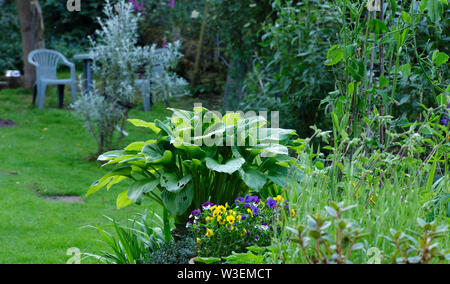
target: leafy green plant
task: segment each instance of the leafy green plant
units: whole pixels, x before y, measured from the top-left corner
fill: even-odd
[[[441,31],[449,24],[443,19],[444,7],[448,5],[447,1],[427,0],[425,1],[404,1],[399,4],[395,1],[378,1],[382,7],[375,9],[368,7],[366,1],[332,1],[332,7],[339,12],[342,24],[339,33],[339,40],[329,49],[325,65],[332,66],[335,72],[337,90],[333,92],[324,100],[331,112],[343,107],[340,118],[346,113],[348,133],[352,137],[359,137],[362,132],[377,139],[377,143],[384,145],[387,141],[384,124],[379,124],[374,130],[362,118],[367,117],[372,121],[374,107],[382,117],[387,114],[407,120],[422,119],[422,109],[424,104],[430,107],[436,107],[436,97],[445,96],[448,83],[448,68],[445,68],[448,57],[440,45]],[[420,37],[432,40],[418,42]]]
[[[166,243],[159,249],[153,252],[148,256],[150,264],[188,264],[190,260],[196,255],[196,249],[195,251],[196,243],[192,237],[189,236],[181,240],[173,241]]]
[[[360,241],[365,235],[360,228],[350,221],[342,218],[343,213],[353,208],[354,206],[343,208],[343,203],[337,204],[331,201],[330,206],[325,207],[326,211],[330,217],[324,217],[319,213],[312,215],[308,215],[308,226],[300,225],[297,229],[287,228],[297,236],[290,241],[298,243],[307,262],[311,264],[325,264],[334,263],[341,264],[350,263],[349,259],[353,251],[355,251],[363,249],[363,245]]]
[[[445,260],[450,260],[450,250],[448,249],[444,250],[440,249],[440,244],[437,240],[444,238],[448,235],[448,225],[437,226],[435,222],[430,222],[428,223],[419,218],[417,220],[423,232],[422,235],[411,230],[412,235],[404,233],[391,228],[391,236],[385,238],[391,243],[395,250],[391,257],[391,263],[404,264],[428,264],[434,260],[440,263]]]
[[[21,38],[19,22],[17,16],[16,6],[15,2],[4,2],[0,1],[0,25],[4,31],[8,31],[7,33],[5,32],[0,33],[0,54],[2,55],[0,58],[0,78],[5,74],[7,70],[21,70],[23,63],[22,64],[21,47]]]
[[[272,1],[273,13],[263,24],[260,32],[261,40],[259,44],[262,48],[257,54],[252,71],[248,74],[244,86],[244,98],[240,107],[244,109],[269,110],[280,111],[281,127],[294,127],[302,137],[310,134],[309,126],[314,124],[322,128],[329,128],[330,120],[319,107],[320,103],[335,87],[335,75],[322,62],[327,55],[327,50],[331,42],[335,39],[340,24],[337,11],[329,6],[328,1],[320,0],[310,0],[306,1]],[[319,110],[314,112],[310,109]]]
[[[296,133],[290,129],[266,128],[267,121],[261,116],[242,117],[240,113],[228,113],[222,119],[215,113],[201,107],[195,107],[193,112],[173,109],[173,116],[165,121],[157,120],[153,123],[133,119],[129,120],[134,126],[148,128],[153,134],[153,139],[133,143],[122,150],[105,153],[98,158],[106,166],[113,165],[117,167],[91,186],[88,195],[92,194],[104,187],[108,188],[127,179],[132,181],[130,187],[118,196],[117,207],[121,208],[134,203],[140,203],[146,195],[169,211],[171,215],[177,218],[177,224],[186,224],[189,213],[208,200],[217,204],[232,203],[237,196],[252,191],[261,193],[285,184],[287,179],[287,166],[294,161],[288,156],[288,148],[295,144],[290,140]]]
[[[115,235],[109,233],[100,227],[96,227],[103,237],[106,244],[110,249],[110,251],[104,251],[99,254],[101,255],[87,254],[85,255],[96,258],[100,262],[110,264],[144,264],[149,262],[149,253],[157,251],[165,244],[171,241],[170,235],[165,235],[164,232],[165,231],[162,218],[155,213],[152,214],[150,221],[147,220],[147,212],[138,218],[129,221],[130,227],[121,226],[114,220],[108,218],[112,223]]]

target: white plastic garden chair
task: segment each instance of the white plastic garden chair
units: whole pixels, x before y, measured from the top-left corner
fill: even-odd
[[[47,86],[54,85],[58,85],[59,97],[59,106],[61,109],[63,105],[64,87],[66,85],[70,85],[71,87],[73,102],[76,102],[76,76],[75,65],[67,60],[65,56],[55,50],[42,49],[31,51],[28,57],[28,62],[36,67],[36,73],[35,92],[33,100],[33,104],[35,101],[37,91],[37,101],[38,107],[42,109],[44,106],[45,95]],[[70,79],[57,79],[57,68],[59,63],[70,68]]]

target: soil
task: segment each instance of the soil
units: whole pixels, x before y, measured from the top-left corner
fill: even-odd
[[[45,200],[57,202],[76,203],[84,203],[84,201],[81,197],[77,196],[61,196],[56,195],[52,196],[42,196]]]
[[[0,128],[5,127],[13,127],[17,125],[11,120],[5,120],[0,118]]]

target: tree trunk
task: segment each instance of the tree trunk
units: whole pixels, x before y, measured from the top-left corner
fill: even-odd
[[[35,80],[35,67],[28,62],[28,55],[32,50],[45,48],[43,15],[39,0],[17,0],[16,2],[21,31],[22,45],[22,52],[24,67],[24,88],[32,88]]]

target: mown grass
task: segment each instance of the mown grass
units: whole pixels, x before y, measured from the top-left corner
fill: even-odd
[[[0,91],[0,118],[13,120],[17,125],[9,128],[0,128],[0,263],[64,263],[71,257],[66,255],[67,249],[77,247],[83,252],[96,252],[105,248],[97,231],[85,226],[97,224],[103,226],[109,223],[104,216],[115,218],[122,222],[147,208],[153,208],[154,204],[146,203],[142,206],[134,206],[121,210],[116,210],[115,202],[117,195],[125,185],[112,188],[110,192],[102,191],[88,198],[84,197],[90,185],[107,171],[101,168],[99,162],[90,162],[85,159],[96,151],[96,142],[83,127],[83,123],[67,108],[72,101],[67,89],[65,99],[65,109],[57,109],[58,103],[55,87],[49,89],[46,98],[45,108],[41,110],[32,105],[32,95],[30,91],[22,89]],[[131,111],[130,117],[151,120],[166,117],[170,112],[162,105],[155,105],[152,112],[146,113],[137,109]],[[85,203],[68,203],[49,201],[42,197],[51,195],[76,195],[82,197]],[[145,139],[149,134],[145,130],[132,127],[128,127],[129,136],[123,139],[122,146],[133,141]],[[174,107],[181,106],[192,107],[190,98],[173,101]],[[91,263],[94,260],[84,260]]]

